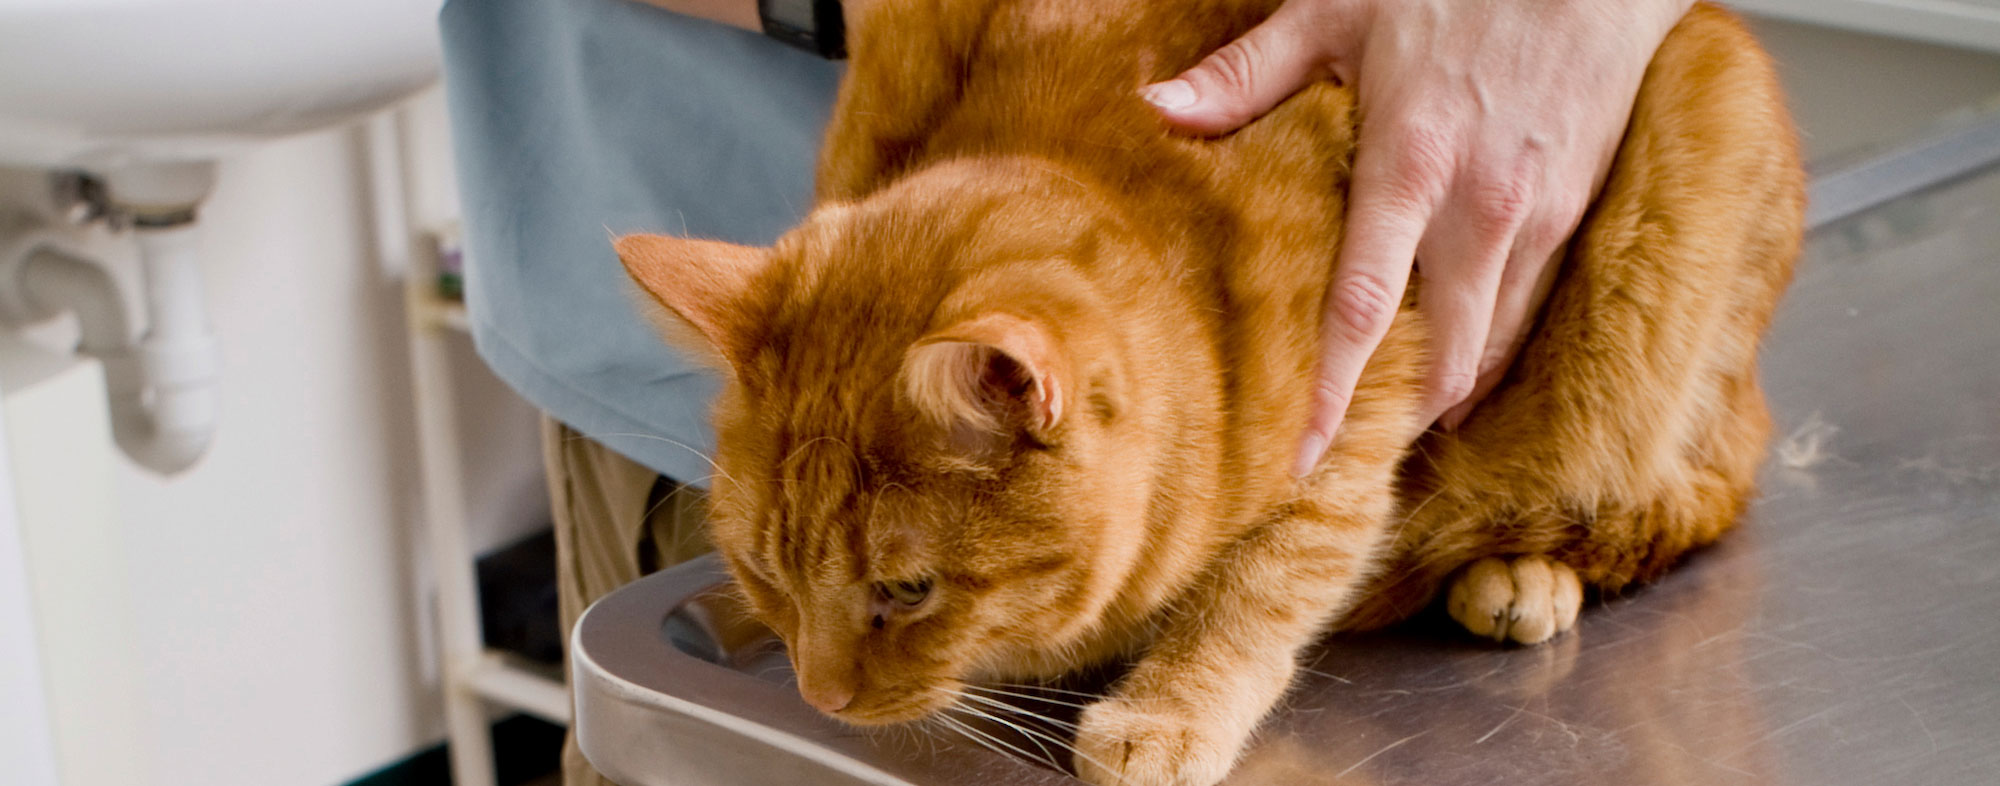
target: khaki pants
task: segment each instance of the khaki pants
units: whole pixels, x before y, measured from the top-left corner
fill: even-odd
[[[557,544],[557,575],[560,619],[566,645],[569,633],[590,602],[646,574],[702,554],[710,549],[703,528],[704,494],[698,489],[681,485],[544,416],[542,430],[543,449]],[[566,741],[561,760],[566,786],[602,786],[612,782],[591,768],[578,749],[573,733]]]

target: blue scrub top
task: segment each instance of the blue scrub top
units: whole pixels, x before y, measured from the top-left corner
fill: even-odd
[[[446,80],[463,202],[467,300],[477,351],[497,374],[530,402],[571,427],[670,477],[706,486],[713,443],[707,412],[718,384],[709,374],[667,348],[637,308],[632,288],[609,243],[614,235],[645,230],[767,245],[809,209],[814,160],[839,77],[839,66],[755,34],[673,14],[629,0],[453,0],[441,11]]]

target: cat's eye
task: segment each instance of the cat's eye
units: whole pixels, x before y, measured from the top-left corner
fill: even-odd
[[[922,603],[929,595],[931,588],[929,579],[884,582],[877,585],[878,592],[884,599],[891,600],[908,607],[914,607]]]

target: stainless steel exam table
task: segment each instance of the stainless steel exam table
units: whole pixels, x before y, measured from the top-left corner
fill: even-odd
[[[1815,183],[1817,227],[1766,347],[1766,383],[1779,425],[1756,504],[1738,529],[1658,583],[1587,607],[1575,631],[1540,647],[1506,648],[1474,641],[1433,617],[1382,634],[1332,637],[1228,782],[1234,784],[1944,784],[2000,784],[2000,171],[1986,159],[1940,164],[1919,150]],[[1044,756],[1031,739],[1001,737],[1019,753],[1003,756],[943,734],[863,734],[822,719],[796,696],[781,648],[703,593],[725,578],[711,558],[656,573],[601,600],[581,620],[573,639],[578,731],[592,763],[627,786],[711,784],[1065,784],[1073,778],[1027,760]],[[1870,179],[1915,192],[1881,203],[1866,196]]]

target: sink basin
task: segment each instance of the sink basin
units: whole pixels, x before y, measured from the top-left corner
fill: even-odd
[[[27,166],[108,169],[134,162],[215,158],[255,142],[338,124],[384,107],[435,81],[439,59],[435,20],[439,2],[397,0],[0,0],[0,163]]]

